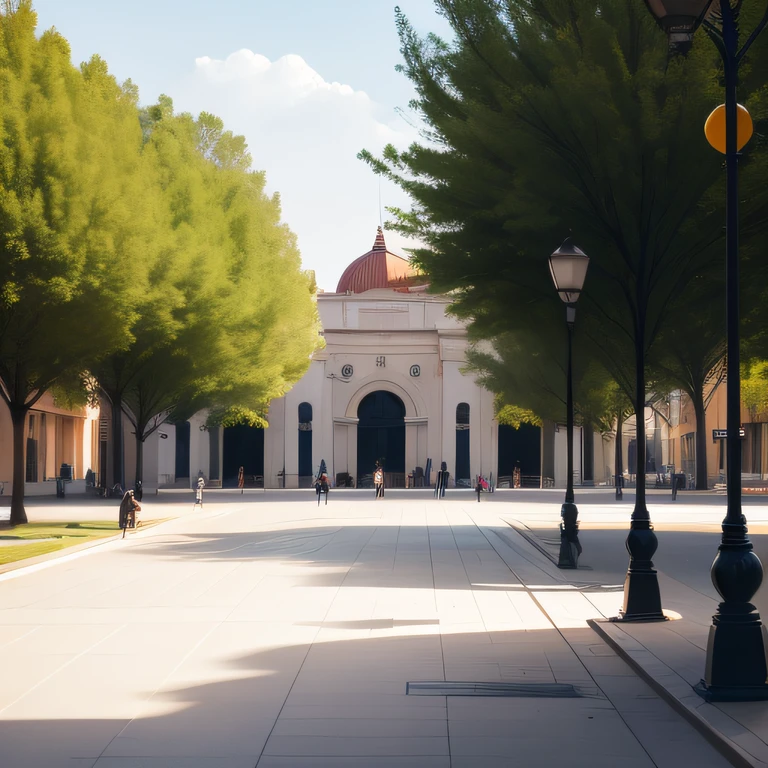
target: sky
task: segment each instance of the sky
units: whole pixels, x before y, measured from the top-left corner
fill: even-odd
[[[378,224],[388,218],[386,206],[410,207],[407,196],[391,183],[376,176],[356,155],[363,147],[376,154],[389,142],[402,149],[418,138],[417,121],[407,105],[415,94],[407,78],[394,70],[401,61],[392,0],[215,0],[154,0],[150,3],[129,3],[112,0],[34,0],[40,31],[54,27],[69,40],[75,64],[99,53],[120,82],[129,78],[138,85],[142,104],[153,104],[162,92],[173,98],[176,111],[211,112],[223,118],[227,128],[246,137],[253,159],[253,167],[266,173],[268,193],[280,193],[284,220],[297,235],[304,268],[315,270],[319,288],[333,291],[344,268],[372,246]],[[432,0],[402,0],[400,6],[419,33],[435,32],[450,38],[448,23],[435,12]],[[395,232],[385,231],[388,249],[405,257],[409,243]]]

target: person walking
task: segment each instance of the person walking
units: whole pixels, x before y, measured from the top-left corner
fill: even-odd
[[[244,493],[244,466],[240,466],[238,473],[238,477],[237,486],[241,490],[241,494]]]
[[[321,494],[325,494],[325,506],[327,504],[329,489],[329,481],[326,473],[322,472],[317,479],[315,485],[318,507],[320,504]]]
[[[373,473],[375,492],[375,500],[384,496],[384,476],[383,469],[380,463],[377,462]]]
[[[134,494],[133,490],[128,490],[124,494],[119,507],[119,527],[123,529],[123,538],[127,528],[135,528],[137,525],[137,517],[136,513],[141,510],[141,506],[134,498]]]

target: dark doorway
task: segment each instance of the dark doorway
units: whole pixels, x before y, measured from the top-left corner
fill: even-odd
[[[312,428],[313,412],[312,405],[306,402],[299,404],[298,411],[299,430],[298,435],[298,471],[299,479],[298,484],[300,488],[307,488],[312,486],[314,474],[313,472],[312,451]]]
[[[264,430],[246,425],[237,425],[224,429],[223,446],[223,487],[237,487],[238,473],[240,467],[244,467],[245,487],[264,487]]]
[[[461,403],[457,406],[456,413],[456,451],[455,482],[457,486],[473,487],[472,479],[470,475],[470,406],[466,403]]]
[[[522,423],[518,429],[504,424],[499,424],[498,443],[498,480],[504,482],[509,479],[511,486],[511,479],[516,463],[520,465],[523,484],[538,488],[541,474],[541,428],[527,423]]]
[[[357,459],[358,487],[373,487],[372,476],[376,460],[383,460],[385,472],[385,482],[392,487],[405,487],[405,406],[400,398],[388,391],[377,391],[366,396],[361,402],[358,408],[358,438]]]
[[[185,422],[176,424],[175,468],[175,476],[176,480],[190,477],[190,423],[186,420]]]

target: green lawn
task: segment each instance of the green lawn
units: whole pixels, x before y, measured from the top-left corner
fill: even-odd
[[[13,528],[0,528],[0,565],[10,563],[60,550],[75,545],[113,535],[120,532],[117,521],[96,521],[92,522],[57,523],[53,522],[39,523],[31,523]],[[38,543],[20,543],[16,545],[8,542],[19,541],[33,541],[38,539],[44,539]]]

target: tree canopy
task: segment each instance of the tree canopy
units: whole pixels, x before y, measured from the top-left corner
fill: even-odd
[[[646,399],[644,367],[677,305],[676,322],[683,323],[698,310],[688,288],[693,281],[724,272],[724,177],[720,160],[705,141],[702,126],[707,115],[722,99],[719,56],[705,36],[697,36],[690,54],[671,58],[667,41],[641,1],[624,0],[436,0],[456,35],[453,41],[418,36],[402,12],[397,15],[405,72],[418,93],[412,105],[424,123],[423,140],[403,152],[388,146],[380,158],[360,152],[375,172],[389,176],[411,195],[411,210],[393,210],[396,228],[426,244],[413,255],[438,291],[453,291],[455,312],[471,321],[473,333],[485,337],[532,335],[531,349],[562,343],[540,328],[543,313],[558,317],[562,311],[547,269],[547,257],[568,234],[591,258],[585,289],[579,302],[578,337],[590,340],[578,353],[602,366],[642,413]],[[745,253],[766,233],[763,146],[755,142],[742,169],[742,231]],[[766,40],[760,39],[745,66],[742,99],[765,116],[765,90],[754,70],[766,57]],[[745,269],[758,269],[757,259],[746,258]],[[691,297],[687,314],[678,310],[687,295]],[[530,358],[517,357],[516,365],[529,365]]]
[[[66,394],[87,373],[110,398],[117,423],[123,406],[136,426],[139,443],[171,413],[182,417],[205,406],[221,417],[236,412],[238,419],[260,420],[270,399],[282,395],[302,375],[320,341],[312,277],[302,271],[295,237],[281,219],[279,195],[266,195],[264,174],[253,171],[244,137],[233,135],[215,115],[176,115],[169,97],[146,109],[139,108],[137,88],[129,81],[119,85],[98,56],[78,68],[72,65],[67,41],[53,29],[36,37],[36,17],[28,0],[0,8],[0,307],[0,395],[10,409],[14,430],[13,524],[24,522],[24,425],[27,412],[46,390],[56,388]]]

